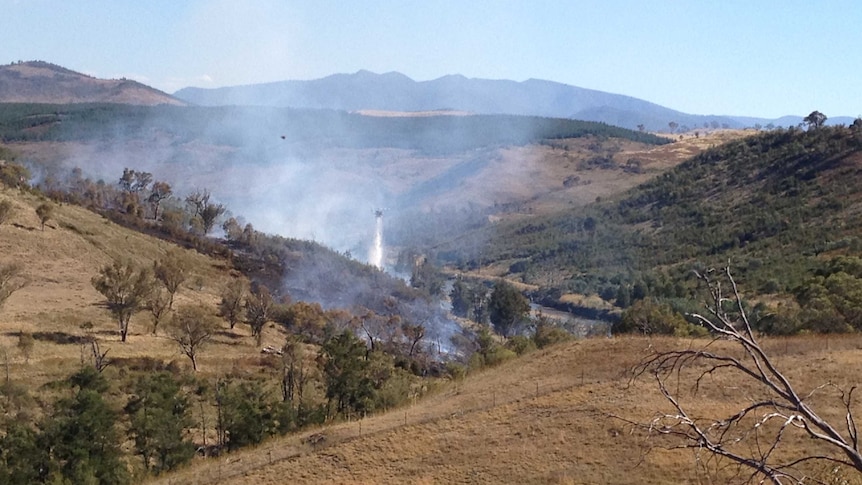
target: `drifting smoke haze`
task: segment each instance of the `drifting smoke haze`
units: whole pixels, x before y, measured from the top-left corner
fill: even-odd
[[[497,123],[491,139],[485,126],[496,121],[477,117],[379,118],[329,111],[304,111],[264,108],[157,108],[120,113],[112,124],[89,126],[81,137],[67,130],[48,148],[25,142],[18,147],[24,156],[55,175],[79,166],[86,176],[114,184],[125,168],[151,172],[156,180],[169,181],[179,199],[196,189],[209,189],[214,200],[225,204],[233,215],[241,217],[262,232],[318,242],[336,250],[377,266],[379,262],[371,259],[377,236],[374,209],[388,206],[385,239],[396,246],[379,265],[391,265],[402,242],[434,239],[434,230],[418,236],[424,215],[445,217],[450,227],[468,212],[474,224],[495,202],[512,197],[503,191],[500,177],[521,183],[533,169],[534,160],[526,157],[499,174],[497,146],[512,141],[524,143],[533,137],[531,118],[516,118],[517,123]],[[495,184],[481,182],[496,176]]]
[[[430,326],[427,335],[436,335],[441,349],[458,328],[435,301],[424,301],[404,285],[416,256],[431,256],[443,244],[455,245],[468,258],[479,257],[493,232],[491,217],[501,207],[528,203],[537,191],[562,184],[534,148],[527,147],[547,139],[580,137],[598,132],[607,137],[609,127],[579,121],[504,115],[369,116],[332,110],[301,110],[261,107],[134,107],[117,105],[95,109],[72,105],[47,111],[62,111],[62,119],[42,141],[24,137],[14,148],[42,172],[56,180],[78,167],[89,177],[115,185],[125,168],[152,173],[154,180],[172,184],[175,206],[194,190],[209,190],[213,202],[226,204],[231,215],[265,233],[282,236],[290,247],[306,239],[331,249],[323,250],[316,245],[280,250],[284,275],[277,293],[288,293],[295,299],[320,303],[325,308],[368,308],[380,314],[397,314]],[[375,300],[375,294],[386,295],[400,302],[396,307]],[[386,225],[374,210],[386,207]],[[398,266],[401,279],[380,272],[383,268],[393,275]],[[429,308],[423,314],[412,306]],[[533,180],[545,180],[533,188]]]
[[[451,337],[462,330],[436,301],[428,301],[406,286],[404,280],[386,275],[378,270],[394,267],[399,251],[415,241],[431,243],[442,234],[451,235],[460,218],[488,222],[482,208],[492,205],[487,198],[494,188],[465,191],[465,178],[490,176],[497,156],[493,144],[533,136],[509,130],[500,141],[470,138],[483,123],[468,123],[463,131],[464,117],[439,117],[432,119],[380,119],[341,112],[251,108],[117,108],[109,123],[102,119],[66,123],[53,141],[22,141],[16,148],[42,178],[62,179],[76,167],[87,177],[115,186],[125,168],[152,173],[154,180],[171,183],[177,205],[193,190],[207,189],[215,202],[226,204],[231,214],[263,232],[297,240],[315,241],[333,251],[308,247],[286,250],[285,274],[277,293],[289,293],[293,299],[320,303],[324,308],[370,309],[379,314],[399,314],[404,320],[423,324],[427,330],[427,342],[443,353],[452,352]],[[521,180],[531,170],[528,159],[513,176]],[[362,270],[342,254],[369,264]],[[385,233],[383,220],[374,211],[387,207]]]

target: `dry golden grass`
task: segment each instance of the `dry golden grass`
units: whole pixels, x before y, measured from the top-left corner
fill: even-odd
[[[11,296],[0,310],[0,348],[8,358],[11,379],[29,384],[34,390],[44,383],[64,377],[79,367],[83,356],[89,359],[89,348],[84,349],[77,343],[59,344],[39,335],[53,334],[71,339],[84,337],[91,332],[98,339],[102,351],[109,350],[109,357],[115,359],[149,357],[165,363],[176,360],[182,367],[191,367],[174,342],[162,335],[152,336],[151,316],[145,310],[132,317],[127,344],[120,343],[115,321],[103,306],[104,297],[93,288],[91,281],[102,266],[119,257],[130,258],[138,264],[150,266],[175,245],[124,228],[80,207],[65,205],[56,207],[43,232],[34,209],[44,200],[10,189],[0,189],[0,199],[10,200],[16,208],[11,220],[0,227],[0,263],[19,262],[30,283]],[[212,344],[202,350],[199,363],[203,375],[228,373],[236,367],[259,368],[261,361],[259,351],[245,325],[233,330],[223,329]],[[200,302],[211,306],[214,313],[221,289],[230,276],[227,263],[183,248],[183,253],[190,264],[190,275],[176,295],[175,308],[185,303]],[[20,331],[34,333],[37,337],[28,363],[15,347]],[[282,346],[284,340],[279,330],[271,327],[264,331],[264,345]],[[92,323],[92,330],[83,330],[81,324]]]
[[[441,387],[429,397],[410,406],[366,419],[338,424],[265,443],[258,448],[207,460],[200,459],[190,467],[152,482],[161,484],[176,483],[278,484],[283,483],[526,483],[599,484],[734,483],[733,470],[710,476],[697,466],[695,452],[654,449],[647,455],[644,435],[616,416],[643,423],[670,409],[649,377],[630,382],[628,370],[642,358],[657,349],[683,348],[707,344],[704,340],[625,338],[581,340],[539,351]],[[858,383],[862,362],[862,336],[804,337],[767,340],[763,343],[804,393],[827,381],[845,385]],[[751,386],[718,378],[698,398],[686,400],[701,413],[725,413],[745,403]],[[825,414],[840,420],[840,404],[832,395],[817,402],[828,410]],[[788,440],[789,453],[810,451],[810,440]],[[313,447],[308,441],[310,435],[323,435],[325,440]],[[726,342],[718,342],[716,348],[733,352]]]

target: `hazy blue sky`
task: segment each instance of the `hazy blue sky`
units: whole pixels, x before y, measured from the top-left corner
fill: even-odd
[[[470,77],[521,80],[537,78],[638,97],[689,113],[776,117],[787,114],[804,115],[817,108],[829,116],[862,114],[862,1],[734,1],[556,1],[380,0],[376,1],[198,0],[0,0],[0,63],[39,59],[100,77],[129,77],[169,92],[187,86],[211,87],[294,79],[312,79],[362,69],[378,72],[399,71],[419,81],[457,73]]]

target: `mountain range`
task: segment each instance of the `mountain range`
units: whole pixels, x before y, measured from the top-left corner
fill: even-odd
[[[356,112],[463,112],[477,114],[502,114],[564,118],[599,122],[630,129],[643,129],[656,132],[687,131],[710,128],[739,128],[760,126],[795,126],[802,122],[802,116],[787,116],[776,119],[722,115],[687,114],[641,99],[544,80],[530,79],[523,82],[469,78],[459,75],[448,75],[431,81],[416,81],[398,72],[379,74],[363,70],[350,74],[337,74],[314,80],[295,80],[207,89],[194,87],[183,88],[171,95],[130,79],[100,79],[43,61],[19,62],[0,66],[0,103],[113,103],[139,105],[179,105],[192,104],[204,106],[262,106],[307,109],[325,109]],[[830,117],[826,124],[851,124],[853,117]]]
[[[190,103],[207,106],[234,105],[254,105],[314,109],[329,109],[353,111],[374,110],[404,112],[455,111],[482,114],[506,114],[564,118],[601,122],[630,129],[638,129],[640,124],[648,131],[669,131],[669,123],[675,123],[681,131],[693,131],[703,127],[743,128],[758,125],[793,126],[802,122],[802,116],[788,116],[776,119],[712,115],[688,114],[633,97],[593,90],[545,80],[531,79],[524,81],[473,79],[458,75],[448,75],[431,81],[416,81],[398,72],[378,74],[363,70],[351,74],[337,74],[315,80],[303,81],[287,81],[210,89],[189,87],[177,91],[174,96]],[[832,124],[849,124],[853,118],[840,117],[827,120]]]

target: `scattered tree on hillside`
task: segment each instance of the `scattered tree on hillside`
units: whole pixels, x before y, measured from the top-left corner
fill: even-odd
[[[197,356],[200,350],[214,335],[218,328],[218,324],[215,318],[206,307],[198,305],[182,306],[169,322],[167,330],[169,336],[179,344],[181,350],[191,361],[194,371],[197,371]]]
[[[820,112],[815,110],[803,119],[803,124],[807,126],[809,130],[810,129],[817,129],[822,127],[827,119],[826,115]]]
[[[14,208],[12,204],[9,200],[0,201],[0,225],[4,224],[5,222],[9,221],[14,213]]]
[[[120,188],[124,191],[131,194],[136,194],[145,191],[152,181],[152,174],[147,172],[138,172],[125,167],[123,173],[119,181]]]
[[[638,123],[637,128],[639,132],[644,132],[645,130],[645,125],[643,124],[639,124]]]
[[[439,269],[435,268],[433,264],[425,257],[422,262],[413,266],[410,284],[415,288],[424,289],[431,295],[437,295],[441,293],[444,285],[444,279]]]
[[[195,451],[193,443],[184,440],[185,430],[192,425],[190,417],[190,405],[187,398],[183,395],[180,384],[168,373],[159,373],[140,377],[135,384],[132,395],[124,409],[129,417],[130,426],[129,430],[134,437],[135,448],[143,459],[145,469],[157,474],[174,468],[191,460]]]
[[[523,321],[529,313],[530,309],[529,301],[511,284],[503,280],[499,280],[495,285],[491,293],[488,305],[490,320],[496,330],[500,335],[508,337],[515,330],[517,325]]]
[[[674,133],[679,125],[678,124],[677,122],[673,121],[672,121],[668,123],[669,128],[671,133]]]
[[[41,230],[44,231],[44,227],[47,221],[53,217],[53,212],[54,208],[52,204],[46,202],[39,205],[36,209],[36,213],[40,221],[41,225]]]
[[[686,336],[697,332],[698,328],[689,324],[683,316],[673,310],[669,305],[656,302],[649,298],[644,298],[635,301],[631,306],[624,311],[619,321],[614,324],[612,329],[613,333],[639,333],[643,335],[669,335]]]
[[[172,187],[166,182],[158,181],[153,183],[150,195],[147,199],[153,208],[153,219],[157,220],[159,217],[159,210],[162,202],[172,196]]]
[[[242,227],[239,223],[236,218],[230,217],[223,223],[222,228],[225,233],[225,236],[228,241],[240,241],[242,237],[243,231]]]
[[[226,208],[220,204],[208,204],[201,213],[200,216],[203,226],[204,234],[208,234],[212,230],[218,218],[226,212]]]
[[[38,440],[38,453],[36,459],[40,461],[39,469],[43,477],[52,477],[51,483],[100,484],[120,484],[129,482],[127,468],[122,458],[122,451],[116,427],[117,414],[101,396],[109,389],[105,378],[91,367],[84,367],[68,380],[77,390],[71,398],[62,399],[57,403],[53,412],[41,426],[42,432]]]
[[[263,329],[266,323],[271,320],[274,303],[271,293],[265,286],[257,284],[252,287],[245,304],[246,310],[246,319],[252,330],[252,334],[256,339],[258,346],[262,341],[262,335]]]
[[[26,189],[29,187],[28,182],[30,179],[30,173],[28,169],[21,165],[0,159],[0,183],[11,188]]]
[[[303,406],[303,390],[310,376],[310,372],[305,366],[305,351],[301,343],[297,337],[293,336],[289,336],[282,349],[282,363],[283,367],[282,378],[282,398],[283,402],[293,403],[296,402],[298,406]]]
[[[228,323],[232,330],[241,319],[244,302],[248,289],[248,283],[243,279],[236,278],[230,281],[225,287],[221,294],[221,301],[219,305],[219,313]]]
[[[426,334],[426,327],[420,324],[412,324],[408,322],[404,322],[402,325],[402,333],[410,345],[408,353],[408,357],[413,357],[415,352],[417,351],[420,343]]]
[[[859,143],[862,142],[862,117],[857,117],[850,126],[850,130],[853,135],[855,140]]]
[[[153,278],[151,273],[145,268],[138,269],[136,265],[128,260],[115,260],[112,264],[104,266],[97,275],[91,280],[95,289],[105,296],[107,300],[106,306],[117,321],[122,343],[126,342],[129,326],[129,322],[133,314],[142,309],[153,287]]]
[[[656,381],[661,393],[670,405],[672,411],[660,414],[649,423],[634,423],[651,434],[670,438],[673,449],[686,448],[709,452],[722,460],[698,460],[701,467],[724,467],[728,460],[741,469],[749,469],[748,481],[808,483],[810,466],[820,462],[838,470],[844,467],[862,472],[862,461],[854,412],[853,393],[856,387],[845,389],[828,382],[813,390],[802,393],[778,367],[756,338],[737,286],[728,267],[722,274],[707,272],[696,275],[705,284],[709,298],[706,315],[696,314],[691,316],[712,332],[717,340],[727,341],[737,346],[738,351],[722,351],[708,344],[700,348],[656,352],[635,367],[635,378],[650,374]],[[717,417],[710,417],[696,407],[696,400],[687,399],[680,390],[684,383],[689,382],[693,393],[708,392],[714,377],[727,374],[741,389],[736,410]],[[835,398],[844,415],[835,421],[818,411],[814,402]],[[784,444],[795,439],[794,435],[808,440],[801,455],[792,453]],[[718,391],[727,396],[728,388],[723,387]]]
[[[150,311],[153,321],[152,334],[156,335],[159,326],[170,310],[169,306],[171,298],[169,294],[164,288],[156,287],[146,299],[146,308]]]
[[[32,334],[28,332],[20,331],[18,336],[18,340],[16,345],[18,349],[25,358],[25,362],[29,362],[29,359],[32,353],[35,341]]]
[[[26,286],[27,280],[23,275],[23,267],[17,263],[5,263],[0,265],[0,309],[9,297],[16,291]]]
[[[368,362],[366,358],[367,346],[350,331],[346,331],[327,340],[320,350],[324,376],[326,381],[326,396],[329,401],[329,407],[335,404],[336,413],[343,413],[348,411],[361,412],[369,409],[374,395],[374,388],[372,382],[367,375]]]
[[[237,383],[222,380],[217,386],[217,393],[216,397],[218,409],[217,429],[220,446],[226,446],[228,450],[234,450],[241,447],[260,443],[267,435],[273,433],[278,423],[274,422],[273,404],[269,392],[257,381],[245,381]]]
[[[203,190],[198,190],[186,197],[186,202],[192,206],[194,213],[193,217],[199,218],[201,225],[204,234],[208,234],[212,229],[217,219],[226,212],[226,208],[221,204],[212,203],[210,200],[211,195],[209,191],[205,189]]]
[[[164,286],[170,295],[168,309],[172,309],[172,307],[175,295],[182,283],[186,281],[189,272],[187,260],[179,250],[174,249],[170,249],[163,258],[154,263],[154,275]]]
[[[470,312],[472,307],[472,290],[466,281],[459,275],[454,282],[449,294],[453,314],[465,318],[471,318]]]

